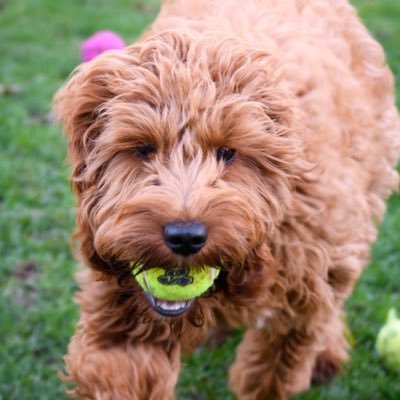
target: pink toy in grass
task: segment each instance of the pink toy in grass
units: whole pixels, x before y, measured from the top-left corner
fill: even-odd
[[[111,31],[104,30],[97,32],[91,36],[81,44],[81,49],[82,61],[86,62],[93,59],[105,51],[115,49],[119,50],[125,48],[125,43],[123,39],[115,33]]]

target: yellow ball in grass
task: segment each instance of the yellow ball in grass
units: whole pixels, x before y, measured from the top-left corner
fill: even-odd
[[[169,269],[165,269],[157,267],[140,272],[141,266],[133,269],[132,273],[138,283],[145,292],[149,292],[152,296],[158,299],[168,301],[184,301],[193,299],[202,295],[212,286],[220,271],[219,269],[208,266],[204,266],[200,268],[181,267]]]
[[[386,324],[382,327],[378,334],[376,345],[377,350],[383,361],[386,367],[394,371],[400,372],[400,319],[397,317],[395,309],[391,309],[389,312]]]

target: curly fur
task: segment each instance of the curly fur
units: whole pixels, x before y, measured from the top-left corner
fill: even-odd
[[[172,400],[180,366],[180,350],[189,351],[201,343],[210,328],[246,326],[247,330],[230,373],[230,386],[240,400],[284,399],[332,376],[348,357],[342,317],[342,305],[369,259],[369,251],[385,209],[384,201],[399,182],[394,166],[400,155],[399,118],[394,104],[393,78],[385,62],[381,46],[372,39],[346,0],[248,0],[244,1],[178,0],[165,2],[158,17],[148,32],[136,43],[119,52],[108,52],[79,67],[56,97],[56,108],[68,138],[73,187],[78,199],[77,231],[82,259],[88,268],[79,274],[81,319],[66,356],[67,378],[76,384],[70,395],[84,399]],[[216,265],[222,269],[214,294],[202,298],[182,317],[170,319],[156,315],[150,308],[143,293],[130,274],[130,260],[142,261],[146,268],[154,265],[179,266],[186,260],[170,251],[162,240],[162,227],[171,220],[200,220],[208,227],[209,237],[205,248],[191,258],[192,265]],[[229,166],[216,159],[217,149],[226,146],[237,150],[237,157]],[[152,144],[157,151],[146,162],[135,155],[135,148],[144,144]]]

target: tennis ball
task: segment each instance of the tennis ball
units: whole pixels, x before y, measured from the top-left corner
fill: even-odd
[[[378,352],[387,368],[391,369],[395,371],[400,372],[400,319],[397,318],[396,311],[395,309],[391,309],[389,312],[386,324],[381,328],[378,334],[377,338],[376,347]]]
[[[219,269],[207,266],[200,268],[180,267],[166,270],[162,268],[157,267],[140,272],[140,266],[132,270],[132,273],[138,283],[145,292],[149,292],[152,296],[158,299],[168,301],[181,301],[190,300],[203,294],[212,286],[214,281],[219,274]]]

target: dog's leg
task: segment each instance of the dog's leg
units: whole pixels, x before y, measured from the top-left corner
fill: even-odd
[[[312,374],[312,385],[320,385],[328,383],[336,374],[348,360],[348,350],[349,346],[347,341],[350,335],[349,329],[346,326],[344,318],[339,312],[341,308],[337,307],[338,315],[334,316],[327,325],[322,343],[324,347],[317,357]]]
[[[87,334],[84,330],[79,330],[70,343],[68,354],[65,358],[68,375],[65,379],[76,383],[76,388],[68,393],[73,397],[95,400],[170,400],[174,398],[174,390],[178,376],[180,361],[180,349],[177,343],[166,346],[149,344],[145,342],[141,343],[130,343],[126,340],[107,346],[100,346],[96,339]]]
[[[312,332],[290,331],[287,335],[281,336],[274,335],[266,330],[249,329],[246,333],[242,342],[239,346],[236,360],[230,370],[230,385],[239,400],[283,400],[292,395],[307,389],[310,385],[312,370],[318,350],[316,336]]]
[[[116,279],[104,277],[86,268],[78,276],[78,281],[82,290],[77,294],[77,301],[81,310],[81,316],[77,331],[71,341],[65,359],[67,375],[65,380],[75,383],[75,389],[70,392],[71,396],[87,400],[170,400],[174,398],[174,391],[180,367],[181,343],[171,335],[167,324],[147,322],[143,322],[144,311],[138,307],[134,294],[121,288]]]

